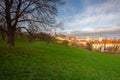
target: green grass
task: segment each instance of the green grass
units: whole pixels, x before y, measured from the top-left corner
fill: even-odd
[[[15,47],[7,47],[5,42],[1,40],[0,41],[0,80],[120,80],[120,56],[107,54],[100,53],[94,52],[89,53],[89,51],[84,49],[71,47],[65,46],[55,43],[51,43],[50,45],[46,45],[46,43],[36,41],[32,43],[28,43],[27,41],[17,41]]]

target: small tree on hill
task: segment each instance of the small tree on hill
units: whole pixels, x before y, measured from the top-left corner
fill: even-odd
[[[86,47],[90,52],[93,48],[93,41],[88,41],[86,44]]]

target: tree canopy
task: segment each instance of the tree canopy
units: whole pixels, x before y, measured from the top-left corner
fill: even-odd
[[[7,33],[8,41],[8,45],[14,45],[15,30],[16,31],[18,29],[24,28],[25,29],[29,32],[31,32],[31,30],[38,31],[45,30],[49,30],[50,28],[55,26],[56,25],[56,21],[57,9],[58,5],[64,4],[64,2],[60,0],[1,0],[0,5],[0,21],[2,24],[0,26],[0,30],[3,31]],[[3,23],[4,21],[4,25]]]

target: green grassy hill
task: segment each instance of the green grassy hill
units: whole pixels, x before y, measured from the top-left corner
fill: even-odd
[[[15,47],[8,47],[6,46],[6,42],[3,42],[1,39],[0,42],[0,80],[120,80],[120,56],[107,54],[100,53],[94,52],[90,52],[84,49],[77,48],[65,46],[55,43],[51,43],[50,45],[46,45],[46,43],[37,41],[32,43],[29,43],[25,41],[17,41]]]

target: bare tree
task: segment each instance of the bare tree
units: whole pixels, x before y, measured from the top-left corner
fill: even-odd
[[[57,32],[57,28],[62,29],[64,28],[60,26],[62,26],[65,25],[61,22],[57,24],[53,27],[53,28],[55,32],[55,37],[57,35],[56,30]]]
[[[2,38],[2,40],[5,40],[5,36],[7,31],[6,28],[5,20],[1,15],[0,17],[0,30]]]
[[[5,20],[6,25],[7,29],[7,32],[8,42],[7,42],[9,46],[13,46],[14,45],[15,33],[16,30],[19,29],[23,28],[29,32],[31,32],[31,29],[43,30],[44,29],[50,28],[55,25],[56,20],[55,22],[55,18],[57,14],[57,6],[58,4],[62,4],[64,3],[60,0],[1,0],[0,5],[0,14]],[[29,31],[27,30],[28,28],[29,30]]]
[[[88,41],[86,44],[86,47],[90,52],[93,48],[93,41]]]
[[[120,48],[119,41],[117,40],[113,40],[112,43],[112,53],[116,53],[119,49]]]

